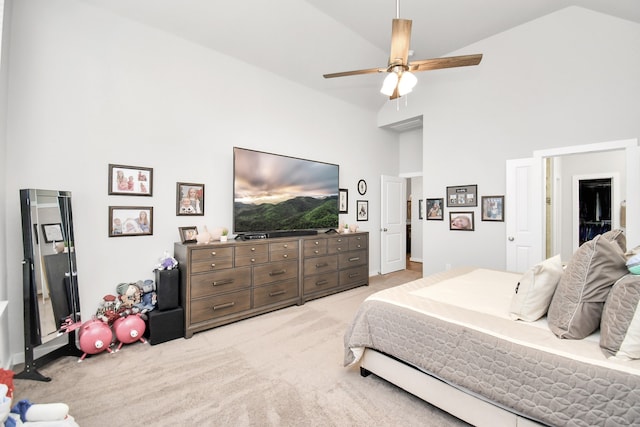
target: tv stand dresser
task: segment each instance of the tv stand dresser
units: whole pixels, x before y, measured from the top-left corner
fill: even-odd
[[[344,234],[322,234],[311,236],[272,238],[244,241],[215,242],[207,244],[190,244],[174,243],[174,256],[179,262],[181,298],[185,314],[185,338],[190,338],[194,333],[293,305],[300,305],[310,300],[368,284],[369,266],[368,232],[359,232]]]

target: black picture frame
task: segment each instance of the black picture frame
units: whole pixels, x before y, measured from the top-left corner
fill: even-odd
[[[450,230],[461,231],[474,231],[475,228],[474,213],[473,211],[459,211],[457,212],[449,212],[449,218]]]
[[[183,227],[179,227],[179,232],[182,244],[190,243],[194,243],[197,241],[196,238],[198,234],[197,226],[187,226]]]
[[[495,195],[491,196],[481,196],[481,221],[487,221],[504,222],[504,195]]]
[[[444,217],[443,212],[444,202],[444,198],[426,198],[426,209],[427,213],[426,216],[426,220],[430,220],[443,221]]]
[[[348,189],[339,189],[338,206],[339,213],[344,214],[348,213]]]
[[[198,183],[176,182],[176,216],[203,216],[205,211],[205,185]],[[190,194],[193,190],[194,194]]]
[[[109,206],[109,210],[108,237],[119,237],[138,236],[153,235],[153,207],[149,206]]]
[[[137,166],[131,166],[115,164],[109,164],[108,195],[146,196],[153,196],[153,168]]]
[[[368,221],[368,201],[364,200],[358,200],[356,203],[356,209],[357,207],[356,213],[357,221]]]
[[[466,185],[464,186],[450,186],[446,187],[447,201],[447,207],[476,207],[478,202],[477,189],[477,185]]]
[[[62,230],[61,223],[49,223],[47,224],[42,224],[41,227],[45,243],[50,243],[64,241],[64,236]]]

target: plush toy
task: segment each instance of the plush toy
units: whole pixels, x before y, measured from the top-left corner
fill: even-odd
[[[133,306],[138,309],[140,314],[144,315],[146,313],[153,310],[155,308],[157,301],[156,287],[154,281],[150,279],[143,281],[138,281],[136,284],[141,291],[141,295],[140,302]]]
[[[164,255],[164,256],[160,258],[160,263],[156,266],[155,270],[170,270],[178,266],[178,261],[173,257],[168,254],[165,250]]]
[[[120,283],[116,289],[123,307],[126,309],[130,309],[140,302],[141,291],[137,284],[133,283]]]
[[[196,236],[196,240],[198,244],[204,244],[209,243],[212,237],[210,233],[209,233],[206,224],[204,227],[204,231]]]
[[[0,400],[0,425],[7,427],[27,427],[31,426],[46,427],[80,427],[69,413],[69,406],[63,403],[33,404],[27,400],[20,400],[13,408],[9,410],[11,403],[11,398],[4,396],[7,385],[0,383],[0,392],[3,396]]]
[[[103,300],[100,304],[96,313],[96,317],[111,326],[118,317],[118,308],[119,310],[118,298],[114,295],[108,294],[103,297]]]

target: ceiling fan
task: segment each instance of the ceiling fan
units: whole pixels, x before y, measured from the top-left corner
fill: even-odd
[[[392,20],[391,50],[387,67],[383,68],[374,68],[326,74],[322,76],[326,78],[331,78],[385,72],[389,73],[385,79],[380,92],[394,100],[410,92],[418,81],[413,72],[448,68],[478,65],[482,58],[482,54],[478,54],[410,61],[409,55],[412,21],[399,18],[399,0],[396,0],[396,18]]]

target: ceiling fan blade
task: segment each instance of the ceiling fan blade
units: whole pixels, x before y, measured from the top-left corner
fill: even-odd
[[[388,66],[395,64],[400,65],[406,65],[408,61],[411,33],[412,21],[404,19],[393,19],[392,24],[391,46]]]
[[[374,73],[387,72],[386,68],[373,68],[369,69],[366,69],[350,71],[341,72],[325,74],[322,76],[325,78],[331,78],[349,76],[355,75],[370,74]]]
[[[412,61],[409,65],[409,71],[423,71],[448,68],[478,65],[482,58],[483,54],[475,54],[473,55],[468,55],[449,57]]]

